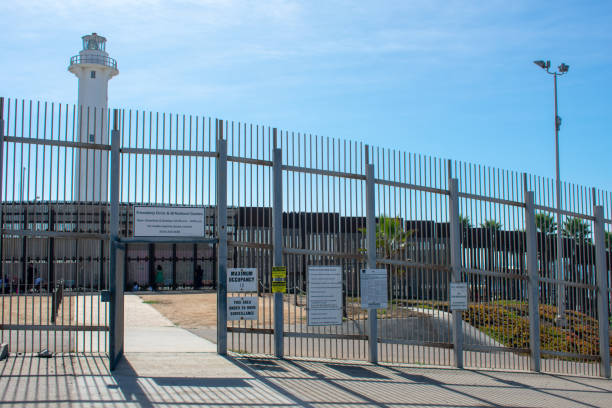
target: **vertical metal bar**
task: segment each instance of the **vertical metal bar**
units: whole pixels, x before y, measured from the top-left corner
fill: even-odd
[[[277,147],[277,129],[273,128],[273,141],[274,145],[273,156],[273,173],[272,177],[273,187],[273,266],[283,266],[283,261],[282,256],[283,252],[282,241],[283,232],[282,227],[282,216],[283,212],[282,207],[283,203],[282,194],[282,150]],[[283,357],[284,348],[283,329],[284,316],[283,315],[283,293],[274,293],[274,332],[275,356],[279,358]]]
[[[604,217],[604,211],[603,206],[598,205],[594,205],[595,225],[594,224],[595,236],[594,235],[595,243],[596,267],[597,279],[597,302],[599,326],[599,346],[601,367],[600,372],[601,376],[607,378],[611,377],[609,346],[610,348],[608,305],[608,293],[607,268],[605,242]]]
[[[452,177],[449,181],[449,196],[450,236],[451,260],[452,275],[452,282],[461,282],[461,250],[460,229],[459,208],[458,185],[458,179]],[[452,311],[453,323],[452,329],[455,363],[455,367],[459,368],[463,368],[463,342],[462,319],[462,311]]]
[[[4,97],[0,97],[0,277],[3,281],[3,285],[6,285],[6,281],[7,279],[4,273],[4,235],[2,232],[4,229],[4,219],[3,202],[5,197],[3,196],[4,172],[4,128],[5,124],[4,117]],[[2,306],[2,321],[4,321],[4,303]],[[13,298],[9,297],[9,302],[11,302]],[[23,204],[23,199],[21,199],[21,203]]]
[[[528,285],[529,318],[531,361],[531,371],[540,372],[541,368],[540,343],[540,328],[539,305],[539,288],[537,250],[537,237],[535,217],[534,194],[532,191],[527,191],[526,175],[524,175],[525,201],[526,252],[527,252],[527,270],[529,279]]]
[[[113,112],[113,129],[111,135],[111,208],[110,233],[111,250],[110,255],[110,277],[109,275],[111,297],[109,321],[110,321],[109,352],[111,371],[115,368],[123,353],[123,301],[124,279],[122,275],[123,268],[117,266],[118,262],[123,262],[123,257],[118,254],[117,244],[119,228],[119,207],[120,175],[119,171],[120,161],[120,134],[118,126],[119,116],[119,111],[115,109]]]
[[[171,247],[171,254],[172,258],[171,265],[171,273],[172,279],[171,290],[176,290],[177,286],[178,288],[177,281],[177,251],[176,244],[172,244]],[[176,202],[175,200],[175,204],[177,204]]]
[[[376,268],[376,225],[375,202],[375,181],[374,165],[369,163],[369,150],[366,145],[366,216],[367,268]],[[378,332],[377,323],[377,309],[368,309],[368,323],[369,327],[368,334],[368,342],[369,350],[368,361],[374,363],[378,363],[378,340],[377,336]]]
[[[217,350],[218,354],[227,355],[227,284],[226,280],[227,268],[227,257],[228,253],[227,244],[227,141],[223,139],[223,121],[218,119],[216,123],[217,139],[217,203],[217,231],[218,235],[217,258],[217,331]]]

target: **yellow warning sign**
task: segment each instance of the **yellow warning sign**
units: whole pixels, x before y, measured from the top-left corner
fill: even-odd
[[[278,267],[272,267],[272,293],[286,293],[286,281],[287,271],[285,266]]]

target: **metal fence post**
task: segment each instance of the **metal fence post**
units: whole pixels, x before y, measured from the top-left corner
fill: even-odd
[[[1,232],[4,228],[4,218],[3,205],[2,205],[4,197],[3,196],[3,179],[4,159],[3,161],[4,153],[4,138],[5,134],[4,107],[4,97],[0,97],[0,254],[4,254],[4,236]],[[4,280],[4,273],[3,262],[0,262],[0,277]],[[21,196],[19,201],[22,201]]]
[[[527,270],[529,279],[528,284],[529,320],[530,340],[531,362],[531,371],[540,372],[541,368],[540,337],[539,298],[539,277],[537,253],[538,249],[535,216],[534,197],[534,193],[529,191],[525,191],[525,216],[526,238]],[[526,183],[524,183],[526,190]]]
[[[604,212],[603,206],[598,205],[594,205],[595,224],[594,226],[596,277],[597,275],[597,300],[599,327],[599,341],[600,359],[601,367],[600,372],[602,377],[609,378],[611,377],[609,348],[610,346],[609,331],[608,300],[608,290],[607,267],[605,241]]]
[[[124,288],[124,278],[123,274],[124,268],[118,266],[118,262],[123,262],[123,256],[118,255],[119,207],[120,179],[120,144],[119,121],[119,112],[116,108],[113,112],[113,129],[111,132],[111,163],[110,186],[110,258],[109,284],[111,297],[109,314],[110,328],[109,343],[110,369],[113,370],[121,358],[123,353],[124,339],[124,306],[123,302]]]
[[[217,349],[218,354],[227,355],[227,259],[228,255],[227,242],[227,142],[223,137],[223,121],[218,119],[216,123],[217,129],[217,151],[218,155],[217,162],[217,231],[218,235],[217,256]]]
[[[454,178],[450,178],[449,183],[449,205],[450,227],[451,270],[452,271],[451,282],[461,282],[461,242],[460,229],[459,208],[458,185],[458,179]],[[450,311],[452,314],[452,325],[453,343],[455,367],[459,368],[463,368],[463,342],[462,319],[462,310]]]
[[[376,268],[376,225],[375,202],[375,191],[374,164],[369,164],[369,159],[366,170],[366,228],[367,268]],[[377,309],[368,309],[368,323],[369,327],[368,331],[369,351],[368,361],[374,363],[378,363],[378,346],[377,313]]]
[[[282,226],[282,207],[283,203],[282,196],[282,150],[277,147],[277,129],[273,128],[273,141],[274,145],[273,156],[273,248],[273,266],[283,266],[283,262],[282,255],[283,255],[282,240],[283,233]],[[283,357],[284,350],[283,325],[284,320],[283,311],[283,293],[274,293],[274,334],[275,356],[279,358]]]

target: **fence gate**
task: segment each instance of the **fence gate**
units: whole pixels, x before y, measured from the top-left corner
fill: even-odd
[[[10,352],[35,353],[46,349],[55,353],[106,353],[108,349],[108,306],[103,295],[109,288],[109,207],[106,198],[108,160],[110,147],[108,143],[108,111],[50,103],[20,101],[1,98],[0,103],[0,147],[1,165],[0,190],[1,238],[0,289],[1,293],[0,328],[2,342],[8,343]]]

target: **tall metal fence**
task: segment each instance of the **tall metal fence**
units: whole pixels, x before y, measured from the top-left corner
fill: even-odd
[[[4,100],[2,133],[2,335],[17,351],[37,348],[31,339],[48,332],[72,345],[65,351],[109,351],[107,333],[113,331],[105,301],[106,291],[113,292],[109,255],[112,183],[117,183],[117,237],[126,244],[126,278],[147,282],[154,264],[162,263],[170,286],[190,286],[195,268],[203,265],[218,288],[219,350],[239,352],[466,367],[527,370],[609,376],[610,288],[612,193],[562,182],[560,220],[558,224],[554,183],[547,178],[365,145],[354,142],[199,116],[119,110],[113,121],[108,112],[100,112],[119,136],[117,181],[108,173],[111,195],[97,202],[74,200],[74,183],[84,160],[108,161],[112,146],[80,142],[78,121],[83,109],[63,105]],[[136,243],[133,230],[133,207],[139,205],[206,207],[205,237],[201,243]],[[308,326],[308,266],[339,265],[342,271],[342,325]],[[257,320],[227,321],[225,276],[227,267],[255,267],[259,270]],[[375,311],[361,309],[360,270],[367,267],[387,269],[388,308]],[[469,306],[464,312],[449,310],[450,282],[468,282]],[[287,293],[272,293],[272,266],[287,267]],[[44,277],[48,287],[32,285],[28,264]],[[52,296],[62,285],[63,301]],[[93,155],[78,154],[85,148]]]
[[[108,348],[109,321],[107,303],[101,301],[101,293],[109,291],[109,221],[107,205],[101,202],[73,200],[79,189],[100,196],[101,191],[106,191],[106,183],[101,182],[107,175],[98,171],[93,175],[74,170],[83,167],[103,168],[108,161],[110,144],[83,143],[79,137],[78,124],[80,118],[92,118],[92,132],[101,132],[103,120],[107,120],[108,112],[97,109],[49,103],[0,98],[1,157],[0,184],[1,232],[0,295],[2,300],[0,325],[2,341],[9,343],[11,352],[38,352],[46,349],[52,352],[72,352],[105,353]]]

